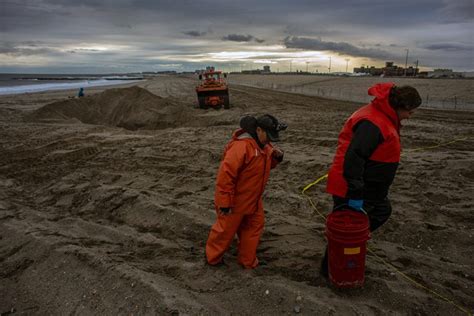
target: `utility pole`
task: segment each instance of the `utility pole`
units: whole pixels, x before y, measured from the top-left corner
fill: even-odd
[[[417,74],[418,72],[418,65],[419,61],[417,59],[415,65],[416,65],[415,67],[414,76],[413,74],[414,78]]]
[[[406,50],[406,54],[405,69],[405,77],[407,73],[407,67],[408,57],[409,49],[404,49]]]
[[[328,68],[330,74],[331,71],[331,55],[329,58],[329,67]]]
[[[348,64],[350,60],[348,57],[346,60],[345,58],[346,64],[346,71],[345,71],[347,74],[348,70]]]

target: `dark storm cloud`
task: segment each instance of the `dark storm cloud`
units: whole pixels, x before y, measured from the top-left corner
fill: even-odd
[[[125,60],[129,63],[139,65],[144,58],[173,60],[173,63],[199,59],[209,53],[248,50],[264,50],[267,46],[282,53],[298,50],[311,50],[330,51],[349,56],[377,59],[382,62],[393,55],[404,56],[404,49],[409,48],[412,55],[416,54],[415,47],[427,64],[441,61],[457,67],[473,67],[472,54],[473,5],[473,0],[400,0],[393,2],[378,0],[366,0],[357,2],[346,0],[327,1],[317,0],[240,0],[202,0],[198,1],[180,0],[0,0],[0,39],[10,43],[9,47],[2,44],[0,54],[10,56],[56,56],[74,51],[74,58],[49,58],[49,63],[71,64],[79,60],[93,64],[116,65]],[[106,54],[114,57],[109,60],[99,59]],[[5,64],[0,55],[0,71]],[[43,42],[29,45],[26,41],[38,41]],[[28,63],[28,59],[21,59],[18,64]],[[278,48],[285,37],[283,48]],[[103,51],[93,51],[98,47]]]
[[[188,35],[194,37],[199,37],[204,36],[208,33],[207,32],[191,31],[185,31],[187,32],[183,32],[183,34]]]
[[[224,36],[221,39],[224,41],[244,42],[249,42],[254,41],[258,43],[262,43],[266,41],[265,40],[257,38],[251,35],[231,34]]]
[[[395,2],[389,2],[377,0],[367,0],[354,6],[353,1],[315,1],[302,0],[298,1],[262,0],[257,2],[248,0],[236,1],[224,0],[220,1],[202,0],[198,1],[150,0],[78,0],[74,1],[62,0],[24,0],[17,3],[10,1],[2,3],[2,12],[16,18],[28,16],[35,21],[42,19],[45,24],[50,23],[50,18],[65,15],[87,19],[86,13],[101,17],[106,21],[114,21],[127,27],[135,27],[135,24],[146,24],[154,21],[158,23],[157,17],[165,21],[174,21],[166,26],[172,28],[180,23],[192,22],[192,24],[213,23],[225,27],[227,22],[230,26],[240,25],[265,26],[279,26],[286,25],[289,29],[288,35],[302,35],[313,32],[327,34],[331,34],[333,30],[323,30],[330,25],[342,24],[347,25],[397,25],[402,28],[406,23],[413,25],[421,23],[424,19],[429,17],[433,18],[433,10],[454,15],[469,12],[461,5],[456,5],[446,2],[421,0],[417,1],[400,0]],[[469,5],[470,0],[458,0]],[[11,22],[16,23],[12,18]]]
[[[332,51],[342,55],[348,55],[356,57],[363,57],[379,59],[384,59],[392,57],[390,53],[386,51],[380,49],[364,48],[360,48],[353,45],[349,43],[343,42],[337,42],[323,41],[319,39],[314,39],[310,38],[300,37],[292,36],[294,37],[286,37],[284,40],[284,45],[288,48],[294,48],[306,50],[325,51]]]
[[[255,38],[251,35],[246,35],[234,34],[230,34],[225,36],[224,37],[223,35],[222,40],[226,41],[245,42],[249,42],[253,40]]]
[[[465,51],[474,53],[474,45],[469,45],[457,43],[438,43],[434,44],[430,44],[422,46],[422,48],[430,50],[435,50],[454,51]]]

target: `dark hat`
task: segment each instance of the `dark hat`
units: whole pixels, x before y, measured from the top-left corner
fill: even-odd
[[[244,115],[240,120],[240,127],[247,132],[251,134],[255,133],[256,132],[257,124],[257,119],[254,117],[250,115]]]
[[[420,106],[422,102],[422,100],[417,90],[413,87],[405,85],[400,87],[394,86],[391,89],[389,97],[389,102],[391,106],[395,109],[399,109],[401,108],[407,110],[412,110]]]
[[[280,122],[273,116],[269,114],[265,114],[257,118],[257,126],[265,130],[270,141],[279,141],[279,131],[285,130],[287,127],[286,123]]]

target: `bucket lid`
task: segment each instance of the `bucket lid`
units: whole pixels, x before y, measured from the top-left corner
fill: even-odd
[[[326,227],[328,231],[335,233],[341,232],[345,234],[349,233],[354,234],[367,233],[369,230],[369,223],[368,216],[363,213],[350,210],[339,210],[331,213],[327,218]]]

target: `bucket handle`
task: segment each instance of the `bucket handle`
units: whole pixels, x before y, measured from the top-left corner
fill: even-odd
[[[363,208],[359,210],[351,207],[346,203],[341,203],[343,204],[336,205],[333,210],[334,211],[351,211],[360,212],[368,216],[367,212],[363,209]]]

